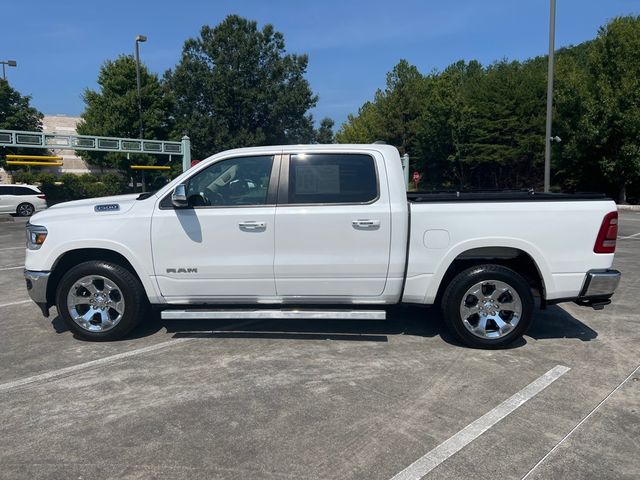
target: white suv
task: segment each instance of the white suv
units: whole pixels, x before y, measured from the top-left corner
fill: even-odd
[[[36,212],[43,210],[47,208],[46,197],[36,186],[30,185],[0,184],[0,213],[10,213],[25,217],[30,216]]]

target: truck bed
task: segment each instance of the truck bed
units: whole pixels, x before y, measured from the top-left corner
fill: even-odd
[[[432,193],[408,193],[410,216],[410,240],[404,297],[405,301],[426,299],[425,303],[433,303],[446,268],[460,255],[482,256],[479,252],[494,255],[497,248],[516,254],[525,253],[532,260],[543,279],[547,300],[576,296],[580,291],[587,269],[609,269],[613,255],[594,253],[594,244],[605,215],[615,210],[615,204],[600,194],[553,194],[518,192],[444,192]]]

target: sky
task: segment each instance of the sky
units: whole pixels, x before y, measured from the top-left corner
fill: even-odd
[[[42,0],[30,1],[2,0],[0,11],[0,60],[16,60],[19,66],[6,70],[11,85],[23,94],[31,95],[33,104],[45,114],[79,115],[83,110],[82,92],[87,88],[96,89],[97,72],[105,60],[133,52],[135,35],[142,34],[149,38],[141,47],[141,60],[159,75],[178,63],[184,40],[198,35],[202,24],[215,25],[232,13],[258,21],[259,27],[269,22],[284,35],[287,52],[309,55],[308,80],[320,100],[312,112],[317,121],[326,116],[333,118],[338,126],[385,85],[385,76],[402,57],[417,66],[422,73],[441,70],[455,61],[476,59],[485,64],[502,59],[521,60],[546,53],[548,48],[549,0],[455,0],[441,1],[421,0],[369,1],[325,0],[312,2],[301,0],[214,0],[148,1]],[[576,44],[595,37],[599,27],[615,16],[640,13],[640,0],[557,0],[556,47]]]

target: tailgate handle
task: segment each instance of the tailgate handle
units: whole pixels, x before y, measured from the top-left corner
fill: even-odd
[[[357,220],[353,220],[352,223],[353,228],[358,229],[378,229],[380,226],[380,220],[368,219],[359,219]]]

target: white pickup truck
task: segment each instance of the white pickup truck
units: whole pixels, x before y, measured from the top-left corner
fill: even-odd
[[[29,293],[47,317],[52,305],[75,335],[92,340],[113,340],[126,335],[136,326],[149,307],[159,308],[163,318],[385,318],[385,306],[403,303],[440,306],[450,330],[466,345],[485,348],[502,347],[524,334],[532,319],[536,295],[543,309],[547,304],[571,300],[598,309],[609,303],[621,275],[612,268],[617,232],[616,204],[598,195],[511,193],[407,193],[399,153],[392,145],[355,145],[272,146],[230,150],[213,156],[187,171],[156,193],[89,199],[60,204],[33,216],[27,227],[26,282]]]

